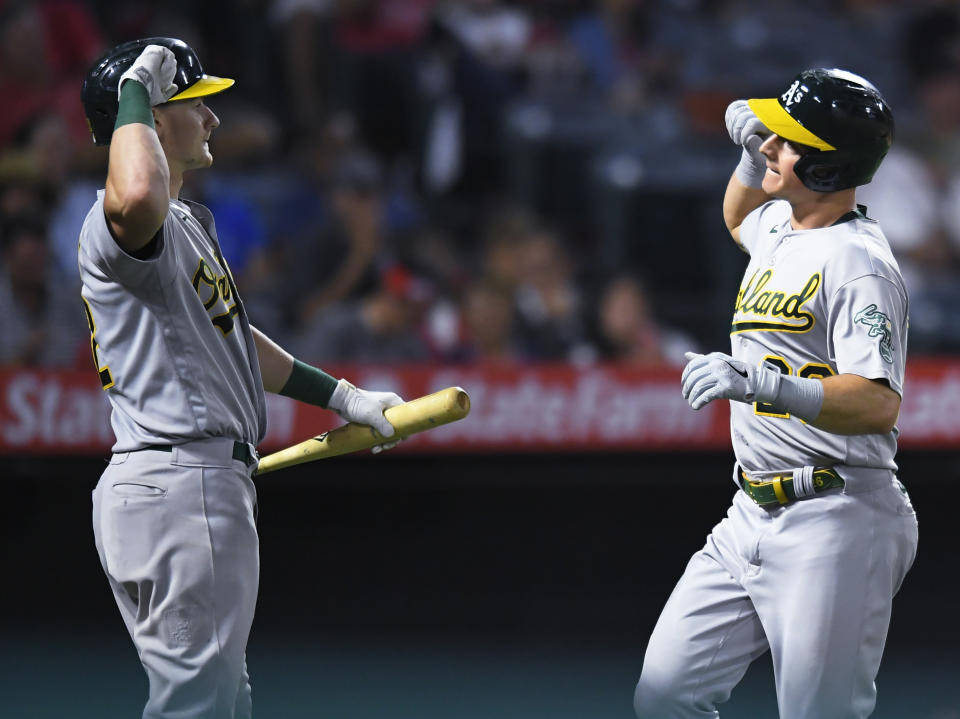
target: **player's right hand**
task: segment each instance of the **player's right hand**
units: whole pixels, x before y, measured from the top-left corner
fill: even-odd
[[[743,148],[741,160],[736,170],[737,177],[745,186],[757,188],[761,187],[766,168],[766,158],[758,149],[770,132],[753,111],[746,100],[736,100],[729,105],[725,114],[726,127],[732,141]]]
[[[736,144],[747,148],[756,153],[759,146],[770,132],[753,111],[746,100],[736,100],[729,105],[725,114],[725,120],[728,133],[732,141]]]
[[[129,69],[121,75],[118,87],[118,99],[120,90],[126,80],[134,80],[140,82],[147,89],[152,107],[166,102],[177,93],[178,87],[173,81],[177,68],[177,63],[175,55],[169,48],[157,45],[147,45]]]
[[[382,437],[389,438],[395,434],[395,429],[385,417],[384,410],[403,403],[403,398],[392,392],[379,392],[360,389],[344,379],[340,379],[328,403],[328,407],[348,421],[372,426]],[[373,448],[373,454],[395,446],[400,440],[379,444]]]
[[[685,352],[688,363],[681,376],[682,394],[695,411],[716,399],[727,399],[746,403],[771,401],[777,397],[782,376],[778,370],[765,363],[755,367],[722,352],[715,352],[705,355],[692,352]]]

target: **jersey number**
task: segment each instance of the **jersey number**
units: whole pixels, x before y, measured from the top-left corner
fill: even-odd
[[[91,346],[95,367],[96,367],[104,390],[108,389],[114,385],[114,380],[109,367],[105,365],[101,367],[99,361],[99,346],[95,338],[96,332],[96,327],[92,312],[86,298],[81,297],[84,307],[89,329],[91,336]]]
[[[831,376],[835,374],[829,365],[821,363],[806,363],[797,372],[797,377],[808,378],[822,378]],[[754,409],[756,415],[780,418],[789,418],[790,414],[777,412],[773,405],[768,403],[754,402]],[[792,367],[784,358],[772,355],[767,355],[763,358],[764,362],[777,368],[783,374],[792,374]]]

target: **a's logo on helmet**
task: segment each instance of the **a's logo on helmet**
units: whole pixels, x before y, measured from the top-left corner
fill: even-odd
[[[799,80],[795,80],[788,89],[788,90],[781,95],[781,99],[785,107],[788,107],[797,102],[800,102],[804,96],[806,88],[801,86]]]

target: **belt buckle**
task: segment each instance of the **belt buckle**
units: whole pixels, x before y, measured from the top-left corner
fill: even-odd
[[[746,473],[740,470],[747,486],[756,491],[760,490],[767,487],[772,487],[774,492],[775,500],[765,501],[760,501],[751,491],[745,490],[748,495],[758,506],[765,507],[776,505],[783,506],[790,503],[791,499],[787,495],[783,487],[783,480],[792,478],[785,475],[776,475],[767,481],[757,480],[751,479]]]
[[[788,477],[784,475],[777,475],[771,479],[769,483],[772,484],[778,503],[782,506],[787,504],[791,501],[787,495],[783,487],[783,480]]]

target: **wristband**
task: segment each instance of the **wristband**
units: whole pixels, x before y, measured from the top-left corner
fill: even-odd
[[[129,79],[124,82],[120,92],[117,117],[114,130],[124,125],[136,123],[145,124],[154,129],[155,127],[149,95],[145,86],[138,81]]]
[[[798,377],[784,374],[773,368],[762,364],[757,375],[755,401],[772,404],[776,411],[794,416],[807,422],[813,422],[821,412],[824,395],[823,384],[819,379]]]
[[[735,176],[745,186],[756,189],[762,188],[763,179],[766,172],[766,161],[762,158],[758,159],[744,146],[740,162],[735,170]]]
[[[337,385],[338,381],[324,371],[295,359],[290,376],[279,393],[296,400],[326,408]]]

